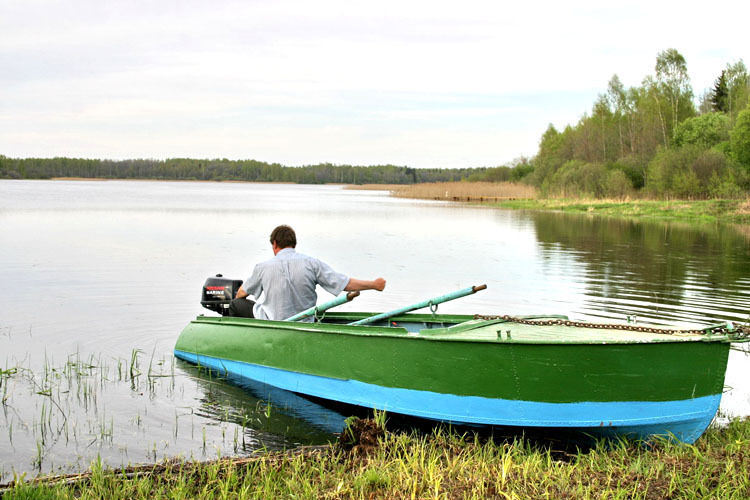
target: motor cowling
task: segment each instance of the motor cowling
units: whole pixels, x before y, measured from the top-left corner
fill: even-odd
[[[203,286],[201,298],[201,306],[225,316],[229,314],[229,305],[244,281],[224,278],[222,274],[217,274],[216,276],[207,278]]]

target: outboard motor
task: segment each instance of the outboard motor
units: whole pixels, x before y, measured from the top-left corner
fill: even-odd
[[[228,315],[231,300],[235,297],[237,290],[242,286],[243,280],[235,280],[224,278],[222,274],[218,274],[214,277],[210,277],[204,282],[201,299],[201,305],[224,316]]]

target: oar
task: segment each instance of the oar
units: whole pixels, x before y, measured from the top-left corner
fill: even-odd
[[[327,310],[344,303],[352,300],[361,293],[358,291],[353,291],[335,298],[335,299],[320,305],[314,306],[291,317],[286,319],[285,321],[295,321]]]
[[[372,316],[350,323],[348,325],[366,325],[407,312],[442,303],[472,294],[487,288],[486,284],[475,286],[460,290],[415,304]]]

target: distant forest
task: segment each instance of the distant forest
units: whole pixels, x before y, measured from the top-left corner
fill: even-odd
[[[643,195],[660,198],[736,198],[750,195],[750,77],[743,60],[727,65],[716,78],[712,88],[696,99],[688,76],[686,59],[674,48],[657,54],[654,74],[645,76],[640,86],[626,88],[615,74],[608,83],[606,92],[599,95],[590,112],[583,115],[579,122],[560,131],[550,124],[542,136],[537,154],[531,158],[520,158],[509,165],[487,168],[441,169],[418,169],[394,165],[360,166],[324,164],[294,167],[251,160],[234,161],[225,159],[107,160],[64,158],[38,159],[15,159],[0,155],[0,178],[40,179],[58,177],[195,180],[233,180],[263,182],[371,184],[402,184],[455,181],[524,182],[538,187],[543,197],[618,197]]]
[[[410,184],[414,183],[459,181],[473,174],[482,173],[488,169],[418,169],[390,165],[362,166],[323,164],[298,167],[290,167],[275,163],[271,164],[254,160],[242,160],[238,161],[223,159],[208,160],[188,159],[173,159],[161,160],[145,159],[116,161],[110,160],[66,158],[43,159],[39,158],[13,159],[0,155],[0,178],[46,179],[56,177],[73,177],[119,179],[193,180],[231,180],[255,182],[283,182],[313,184],[331,183],[354,184]]]

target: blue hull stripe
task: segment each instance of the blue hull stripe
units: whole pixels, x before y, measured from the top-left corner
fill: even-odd
[[[508,426],[575,428],[598,434],[630,434],[636,437],[674,434],[679,441],[692,442],[700,436],[712,420],[719,406],[721,394],[676,401],[633,401],[554,403],[487,398],[475,396],[462,396],[409,389],[386,387],[352,380],[338,379],[299,373],[242,362],[228,360],[175,350],[175,356],[190,362],[294,392],[379,410],[456,423]]]

